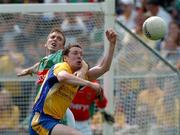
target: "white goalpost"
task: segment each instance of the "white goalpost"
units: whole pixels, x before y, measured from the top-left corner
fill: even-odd
[[[31,65],[38,60],[35,58],[45,55],[45,51],[41,50],[47,34],[50,28],[59,26],[62,23],[66,16],[79,16],[85,19],[85,23],[88,29],[82,34],[70,32],[65,34],[67,37],[67,41],[71,40],[81,42],[85,47],[85,58],[92,65],[97,62],[97,58],[102,55],[103,51],[107,51],[108,42],[104,34],[106,29],[114,27],[115,7],[115,0],[106,0],[105,2],[97,3],[72,3],[50,4],[6,4],[0,5],[0,25],[2,26],[4,33],[2,41],[3,45],[0,49],[3,53],[7,51],[5,46],[9,46],[12,42],[16,42],[16,47],[24,54],[28,56],[33,55],[35,56],[25,65]],[[34,84],[35,78],[26,77],[17,79],[15,74],[16,72],[6,74],[4,68],[2,73],[1,78],[3,86],[7,89],[10,87],[18,87],[20,83],[21,90],[16,90],[22,94],[13,95],[13,99],[17,105],[23,104],[19,102],[29,102],[33,98],[28,98],[28,101],[26,101],[27,94],[34,95],[32,90],[25,93],[26,97],[21,97],[23,96],[22,92],[25,88],[30,89],[34,89]],[[106,111],[112,114],[114,113],[113,101],[114,97],[113,92],[114,88],[113,75],[113,64],[111,70],[103,76],[103,85],[106,95],[108,99],[108,103]],[[113,126],[105,123],[103,130],[103,135],[108,135],[113,134]],[[92,34],[93,32],[101,34],[98,38],[102,40],[96,41],[95,36]],[[27,110],[24,114],[20,114],[21,116],[20,121],[24,121],[23,120],[28,112]],[[26,37],[26,32],[32,36],[28,39]],[[40,56],[39,56],[33,51],[37,51],[39,48],[39,52]],[[27,44],[32,46],[26,50]],[[25,57],[19,61],[24,61]],[[71,38],[75,35],[75,39]],[[96,27],[95,32],[93,27]],[[33,30],[37,28],[39,30]],[[23,84],[23,89],[21,85],[21,84]],[[29,106],[29,103],[25,104]],[[20,109],[24,109],[22,106]],[[29,40],[35,41],[33,42]],[[25,109],[28,110],[28,108]]]
[[[91,123],[95,135],[101,134],[106,135],[179,135],[180,131],[180,83],[180,73],[173,65],[163,58],[154,50],[143,42],[118,21],[115,21],[115,0],[105,0],[104,2],[98,3],[73,3],[51,4],[6,4],[0,5],[0,83],[1,89],[4,88],[9,91],[12,97],[8,102],[13,102],[15,106],[12,106],[14,113],[12,123],[7,123],[15,128],[1,130],[2,124],[0,120],[0,134],[8,133],[21,134],[25,133],[24,129],[27,130],[25,119],[29,112],[35,95],[35,85],[36,77],[27,76],[22,78],[17,78],[16,73],[22,68],[28,67],[39,61],[42,57],[46,55],[46,51],[43,46],[46,40],[47,35],[53,27],[60,27],[65,34],[67,40],[66,44],[78,42],[83,46],[84,52],[84,58],[92,67],[107,50],[108,42],[105,35],[105,31],[110,28],[116,28],[118,36],[113,62],[109,72],[99,79],[104,89],[108,102],[106,109],[108,113],[112,114],[115,119],[115,123],[111,124],[104,122],[97,112],[92,119]],[[3,114],[0,118],[5,122],[10,115]],[[2,113],[0,108],[0,115]]]

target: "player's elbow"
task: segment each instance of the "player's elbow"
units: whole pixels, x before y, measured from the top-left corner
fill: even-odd
[[[108,72],[110,70],[110,66],[105,66],[103,70],[104,73]]]

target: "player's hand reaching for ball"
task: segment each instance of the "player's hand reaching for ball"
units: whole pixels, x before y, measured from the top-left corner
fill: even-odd
[[[111,29],[110,29],[106,31],[106,36],[109,41],[111,46],[116,44],[117,34],[115,33],[116,32]]]

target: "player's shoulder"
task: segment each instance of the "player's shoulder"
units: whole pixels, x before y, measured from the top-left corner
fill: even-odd
[[[69,63],[63,62],[59,63],[58,63],[54,65],[54,71],[58,71],[57,72],[64,70],[68,72],[72,73],[72,71],[69,65],[67,64]]]
[[[52,55],[62,55],[62,50],[59,50]]]
[[[65,67],[69,65],[65,62],[60,62],[54,65],[56,67],[65,66]]]

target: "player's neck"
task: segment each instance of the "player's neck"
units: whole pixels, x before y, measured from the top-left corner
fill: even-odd
[[[49,50],[47,55],[50,55],[56,53],[56,51]]]

